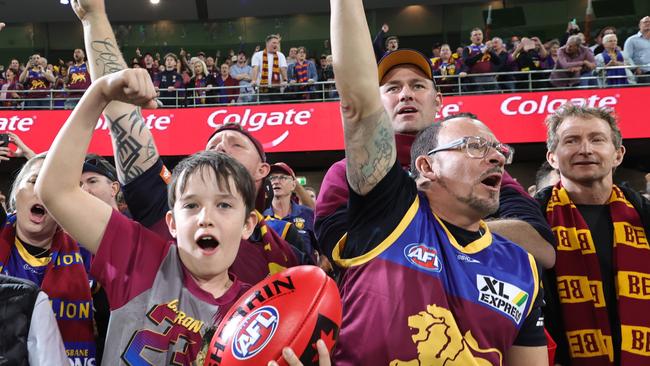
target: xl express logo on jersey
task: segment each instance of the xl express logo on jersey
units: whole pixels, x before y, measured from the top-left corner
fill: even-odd
[[[405,247],[404,254],[408,261],[418,267],[427,271],[434,272],[441,272],[441,262],[436,249],[432,247],[429,247],[421,243],[414,243]]]
[[[511,284],[486,275],[477,274],[477,280],[476,284],[479,292],[478,299],[479,301],[504,313],[513,319],[518,324],[524,313],[525,306],[529,296],[527,293],[516,286]]]
[[[233,355],[240,360],[245,360],[251,358],[264,349],[275,333],[279,323],[279,314],[276,308],[272,306],[264,306],[251,313],[243,319],[234,335],[232,342]]]

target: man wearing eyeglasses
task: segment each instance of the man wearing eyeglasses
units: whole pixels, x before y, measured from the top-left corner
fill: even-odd
[[[294,192],[298,193],[298,190],[303,188],[297,183],[294,171],[285,163],[279,162],[271,165],[270,173],[267,179],[271,185],[273,192],[273,198],[270,206],[263,213],[269,225],[278,233],[282,233],[284,229],[276,229],[274,220],[291,223],[294,225],[303,243],[306,247],[306,252],[310,257],[314,257],[314,250],[316,246],[316,239],[313,230],[314,215],[312,209],[293,201],[292,196]]]
[[[411,148],[411,167],[415,181],[400,166],[386,99],[422,92],[434,95],[430,63],[414,51],[376,68],[366,22],[362,2],[358,0],[331,0],[331,39],[335,72],[345,76],[337,81],[344,124],[347,173],[347,181],[350,187],[348,233],[335,247],[333,257],[344,270],[340,283],[344,312],[335,358],[336,365],[515,365],[540,366],[549,364],[540,307],[541,303],[538,268],[532,256],[511,241],[491,232],[482,218],[496,211],[499,205],[499,189],[505,166],[512,158],[513,150],[500,142],[482,122],[468,117],[458,117],[431,125],[418,134]],[[345,83],[349,75],[355,75],[355,83]]]
[[[419,75],[415,78],[405,71],[419,63],[417,68],[430,69],[428,58],[413,50],[399,49],[384,56],[379,62],[378,67],[385,72],[392,68],[385,65],[398,65],[392,69],[401,71],[381,88],[381,101],[388,114],[396,144],[398,161],[406,170],[410,165],[412,144],[416,134],[434,122],[438,109],[442,104],[442,99],[430,78]],[[554,238],[552,233],[539,209],[539,205],[525,192],[524,188],[506,173],[501,181],[499,210],[491,216],[499,220],[489,220],[490,229],[522,246],[533,255],[544,268],[551,268],[555,260],[555,253],[552,245]],[[318,239],[319,251],[331,258],[332,249],[347,231],[350,221],[348,217],[348,202],[349,192],[346,178],[346,161],[342,160],[332,165],[323,179],[315,210],[315,232]],[[366,88],[377,88],[377,83],[367,83]],[[356,81],[360,79],[350,72],[350,78]]]

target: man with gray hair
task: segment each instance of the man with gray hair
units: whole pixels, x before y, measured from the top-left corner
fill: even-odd
[[[592,51],[587,47],[583,45],[582,38],[578,35],[573,35],[568,38],[566,45],[562,47],[558,50],[558,57],[555,68],[550,77],[552,85],[558,87],[567,87],[579,85],[584,86],[594,85],[594,79],[591,79],[593,70],[595,69],[595,60]]]
[[[639,32],[636,34],[629,37],[625,42],[624,47],[624,51],[634,64],[639,65],[635,72],[637,76],[637,83],[650,83],[650,16],[644,16],[639,22]]]
[[[613,171],[621,164],[625,151],[616,118],[606,110],[568,104],[547,118],[547,160],[552,167],[559,171],[560,181],[553,186],[541,190],[536,196],[556,237],[556,264],[554,270],[547,272],[544,281],[546,298],[545,317],[548,330],[558,345],[555,363],[563,365],[646,365],[650,363],[650,353],[645,342],[650,324],[648,284],[650,280],[650,247],[646,236],[650,233],[650,204],[634,190],[613,184]]]

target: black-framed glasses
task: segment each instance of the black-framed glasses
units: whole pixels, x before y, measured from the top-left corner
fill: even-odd
[[[477,159],[482,159],[486,157],[491,147],[504,156],[506,165],[512,163],[514,155],[514,148],[508,145],[497,142],[493,142],[479,136],[466,136],[453,141],[445,145],[437,147],[429,151],[426,155],[432,155],[437,152],[451,150],[463,150],[469,157]]]

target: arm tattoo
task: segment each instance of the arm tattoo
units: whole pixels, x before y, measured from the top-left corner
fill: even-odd
[[[350,186],[358,193],[362,195],[366,194],[384,178],[394,162],[396,155],[396,150],[393,133],[386,113],[382,109],[380,113],[369,116],[366,120],[357,122],[357,127],[346,126],[346,139],[347,173]]]
[[[101,40],[92,41],[91,46],[93,51],[97,53],[97,58],[95,62],[99,69],[101,76],[120,71],[126,68],[117,45],[113,44],[109,38]]]
[[[141,136],[144,132],[148,137],[145,148],[145,154],[143,162],[147,162],[152,159],[157,157],[157,151],[154,143],[149,132],[148,131],[143,118],[140,107],[137,107],[131,114],[129,118],[131,125],[130,135],[134,135],[134,130],[137,126],[137,134]]]
[[[133,135],[136,130],[138,134],[149,132],[142,130],[147,128],[141,115],[139,107],[135,111],[130,114],[128,119],[130,126],[129,132],[122,124],[127,116],[127,114],[122,115],[113,120],[107,117],[105,117],[109,120],[111,132],[114,142],[117,166],[120,171],[124,181],[123,184],[127,184],[144,172],[141,166],[142,163],[148,161],[157,156],[156,149],[151,136],[147,136],[147,140],[144,145],[137,140]]]

